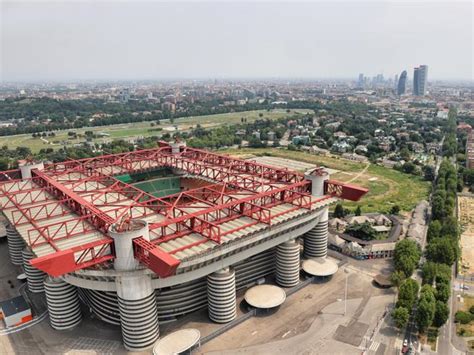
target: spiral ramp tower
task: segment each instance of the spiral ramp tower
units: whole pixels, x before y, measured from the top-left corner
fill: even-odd
[[[35,293],[39,293],[44,292],[44,281],[46,274],[42,271],[30,265],[29,261],[35,256],[27,246],[22,252],[23,264],[23,268],[27,277],[27,283],[29,291]]]
[[[153,292],[141,299],[135,300],[126,299],[119,296],[118,301],[123,341],[126,348],[131,351],[139,351],[147,349],[153,345],[158,338],[159,334],[158,316],[155,293]]]
[[[81,322],[82,318],[79,299],[77,289],[76,287],[67,283],[63,280],[58,278],[47,277],[44,282],[44,288],[46,296],[47,305],[51,326],[57,330],[67,330],[76,326]]]
[[[112,225],[109,231],[109,235],[114,239],[115,256],[114,263],[114,269],[119,272],[125,271],[115,278],[115,283],[117,291],[118,307],[120,318],[120,324],[125,348],[130,351],[142,351],[151,348],[159,336],[159,331],[158,312],[155,292],[152,286],[151,279],[151,275],[132,272],[139,268],[139,261],[134,257],[133,244],[133,239],[142,237],[149,242],[149,232],[148,223],[143,220],[132,220],[125,229],[119,224]]]
[[[299,282],[300,278],[300,244],[294,240],[290,240],[281,244],[277,246],[276,261],[276,280],[279,285],[287,288],[296,286]]]
[[[6,228],[7,240],[10,259],[12,264],[17,265],[23,265],[23,259],[22,252],[25,247],[25,244],[22,238],[10,223]]]
[[[209,318],[216,323],[226,323],[232,321],[236,316],[236,296],[235,271],[231,268],[225,268],[221,270],[208,275],[207,280],[208,306]]]
[[[304,256],[307,258],[327,257],[328,241],[328,219],[327,219],[321,221],[312,229],[305,234],[304,239]]]

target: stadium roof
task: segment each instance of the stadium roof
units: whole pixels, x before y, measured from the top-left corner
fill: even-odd
[[[359,199],[368,190],[332,181],[325,183],[328,195],[318,198],[310,195],[311,183],[303,174],[183,146],[179,147],[178,151],[167,143],[161,143],[158,148],[70,161],[46,165],[43,170],[33,169],[31,178],[22,179],[19,169],[0,173],[0,204],[5,215],[37,257],[31,261],[32,265],[54,276],[102,263],[113,259],[113,239],[108,236],[109,227],[128,215],[132,218],[145,220],[149,223],[150,241],[139,238],[134,241],[135,257],[162,277],[173,274],[181,261],[226,242],[252,234],[271,225],[278,224],[314,209],[322,208],[340,198]],[[161,167],[172,168],[189,175],[205,179],[210,184],[159,199],[113,176],[154,170]],[[316,170],[315,174],[324,172]]]

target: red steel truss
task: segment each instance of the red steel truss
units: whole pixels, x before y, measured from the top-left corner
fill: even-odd
[[[139,238],[134,243],[135,257],[162,277],[170,275],[180,263],[172,254],[210,240],[219,244],[223,236],[259,223],[270,225],[278,214],[271,214],[271,207],[282,204],[289,204],[294,207],[280,214],[298,209],[309,209],[315,204],[332,196],[354,200],[360,199],[368,190],[334,181],[327,181],[324,186],[327,196],[317,199],[310,195],[311,183],[300,173],[195,149],[183,147],[178,154],[173,154],[169,145],[162,143],[158,148],[70,161],[47,165],[43,171],[33,170],[31,179],[21,180],[17,171],[0,172],[0,194],[8,197],[2,208],[11,211],[15,226],[32,225],[27,234],[29,246],[34,247],[49,245],[57,252],[32,260],[32,264],[54,276],[104,262],[113,258],[113,240],[107,236],[109,227],[127,214],[134,218],[142,218],[153,215],[162,216],[149,225],[152,242]],[[208,185],[186,191],[163,198],[158,198],[121,181],[113,176],[155,170],[162,167],[171,168],[210,181]],[[205,239],[166,253],[158,246],[162,243],[192,233],[203,235]],[[101,239],[73,248],[63,250],[57,246],[59,241],[99,231],[104,235]],[[240,217],[248,217],[248,223],[224,232],[219,225]],[[48,224],[47,220],[54,217],[70,215],[72,211],[78,216]]]

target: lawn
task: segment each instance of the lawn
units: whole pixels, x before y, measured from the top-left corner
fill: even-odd
[[[322,156],[301,152],[290,151],[281,149],[268,148],[266,149],[253,149],[225,150],[230,154],[247,158],[253,156],[268,155],[300,161],[315,164],[337,170],[339,171],[331,176],[331,179],[348,182],[366,187],[370,190],[359,202],[344,201],[343,206],[352,209],[359,205],[363,212],[386,212],[394,205],[400,206],[401,210],[405,212],[411,211],[419,201],[428,197],[430,184],[420,177],[404,174],[395,170],[371,164],[367,167],[368,163],[361,163],[347,160],[334,156]]]
[[[457,334],[466,337],[470,337],[474,336],[474,320],[470,320],[472,321],[467,324],[464,324],[456,323],[456,330]],[[469,312],[470,308],[474,305],[474,297],[466,295],[464,295],[463,298],[463,302],[461,305],[460,310],[462,311]]]
[[[240,123],[242,117],[246,118],[248,123],[252,122],[260,118],[277,119],[298,113],[303,114],[311,110],[300,109],[292,110],[288,114],[286,110],[278,109],[269,111],[263,110],[239,112],[181,118],[175,119],[172,125],[169,120],[162,120],[160,125],[151,127],[151,122],[141,122],[106,126],[94,127],[86,127],[79,129],[56,131],[56,137],[45,137],[50,143],[45,142],[39,138],[33,138],[31,134],[28,134],[0,137],[0,146],[7,145],[10,150],[20,146],[30,148],[34,154],[43,148],[49,148],[58,149],[62,146],[61,142],[66,141],[70,145],[83,142],[85,139],[68,139],[67,132],[72,131],[82,135],[85,131],[92,131],[96,133],[102,132],[111,135],[108,137],[95,139],[94,141],[99,143],[113,139],[123,139],[139,137],[145,137],[162,134],[161,133],[150,129],[158,128],[162,128],[163,132],[170,131],[174,131],[175,127],[180,131],[187,131],[194,127],[199,123],[203,128],[211,128],[226,124],[235,124]],[[55,144],[50,144],[54,142],[58,142]]]

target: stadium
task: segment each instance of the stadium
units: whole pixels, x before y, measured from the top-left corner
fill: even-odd
[[[328,208],[340,199],[358,200],[366,193],[367,189],[331,180],[324,168],[317,168],[304,174],[202,150],[186,147],[185,142],[161,143],[157,148],[50,164],[23,160],[17,170],[0,172],[0,201],[2,212],[8,222],[7,231],[9,254],[12,263],[24,267],[29,292],[45,293],[51,326],[57,330],[70,329],[81,323],[83,303],[101,320],[121,327],[124,346],[132,352],[150,348],[159,339],[159,325],[177,320],[181,316],[207,307],[210,320],[217,323],[228,323],[236,317],[236,292],[265,276],[273,274],[278,285],[284,288],[294,287],[300,282],[301,240],[305,259],[318,259],[321,277],[338,271],[326,258],[328,238]]]

